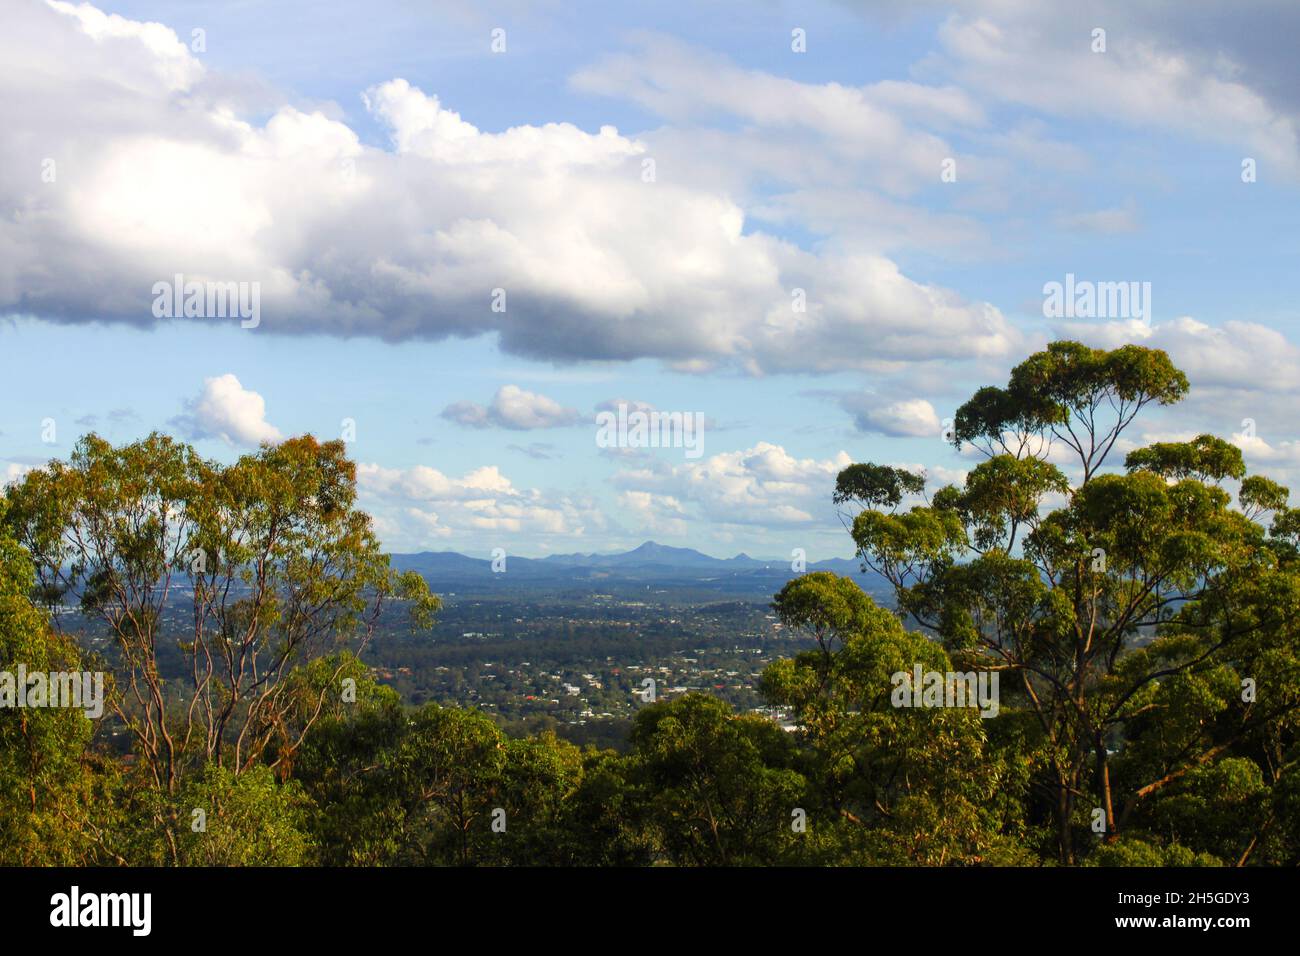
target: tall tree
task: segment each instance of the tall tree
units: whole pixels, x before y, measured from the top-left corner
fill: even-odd
[[[89,749],[95,725],[82,709],[64,706],[18,706],[19,678],[28,674],[76,673],[95,665],[73,641],[52,631],[46,615],[29,600],[36,576],[29,556],[0,523],[0,676],[10,697],[0,705],[0,865],[65,865],[118,862],[103,838],[105,809],[104,788],[112,782],[111,765],[96,759]],[[0,518],[7,504],[0,498]]]
[[[944,648],[903,626],[897,616],[878,606],[850,578],[814,571],[791,580],[776,597],[773,606],[781,623],[816,640],[816,648],[773,663],[764,671],[760,690],[770,702],[791,709],[810,754],[802,768],[811,785],[810,823],[820,861],[851,864],[930,865],[1019,861],[1008,835],[1017,836],[1024,782],[988,743],[983,720],[974,709],[901,708],[895,705],[900,673],[911,680],[915,668],[945,674],[952,668]],[[829,844],[819,838],[827,828],[833,835]]]
[[[664,860],[679,865],[765,865],[792,861],[801,833],[792,826],[794,811],[802,809],[805,780],[793,767],[794,751],[788,736],[770,721],[753,715],[735,716],[725,702],[703,694],[693,693],[646,707],[637,714],[631,736],[633,754],[631,775],[647,805],[643,817]]]
[[[987,458],[968,473],[963,488],[949,486],[901,513],[902,492],[917,493],[920,476],[855,466],[841,474],[837,500],[864,504],[851,530],[861,559],[893,583],[900,612],[934,634],[961,666],[1003,672],[1004,714],[1029,713],[1038,729],[1032,753],[1034,786],[1052,817],[1059,861],[1075,862],[1078,837],[1098,813],[1113,841],[1144,801],[1215,758],[1278,733],[1297,707],[1296,694],[1261,677],[1262,657],[1271,652],[1294,662],[1298,581],[1286,489],[1246,471],[1239,449],[1212,436],[1134,450],[1118,473],[1109,458],[1142,409],[1182,398],[1188,381],[1163,352],[1130,345],[1108,352],[1058,341],[1013,369],[1007,388],[983,388],[955,414],[954,445],[980,448]],[[1268,687],[1255,702],[1243,700],[1240,683],[1249,677]],[[1173,738],[1148,732],[1152,723],[1188,727]],[[1240,482],[1237,508],[1222,483]],[[1048,458],[1076,461],[1072,477]],[[1117,760],[1123,769],[1121,788],[1111,770]]]
[[[69,462],[54,461],[8,488],[5,524],[34,557],[39,599],[52,607],[71,601],[113,640],[119,672],[111,702],[116,717],[133,733],[136,751],[159,791],[175,794],[187,770],[213,763],[237,775],[255,765],[274,745],[273,765],[290,760],[308,729],[340,687],[347,658],[316,684],[306,701],[301,683],[288,680],[294,668],[344,648],[363,649],[384,607],[396,598],[404,601],[426,627],[439,604],[418,574],[395,575],[373,534],[369,517],[356,507],[356,473],[341,441],[321,443],[308,435],[265,446],[227,466],[203,459],[190,447],[157,433],[118,448],[92,434],[80,440]]]

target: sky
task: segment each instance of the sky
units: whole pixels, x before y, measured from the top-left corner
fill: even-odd
[[[1300,64],[1293,52],[1300,7],[1288,2],[986,2],[686,3],[201,2],[0,0],[0,483],[68,453],[87,431],[123,443],[162,430],[225,462],[297,433],[348,440],[365,506],[387,548],[526,555],[620,550],[650,539],[721,555],[848,557],[854,549],[830,498],[838,470],[856,460],[924,468],[932,488],[960,480],[979,458],[945,443],[946,418],[982,384],[1003,384],[1012,366],[1058,337],[1109,348],[1128,342],[1166,349],[1192,384],[1184,403],[1139,418],[1123,448],[1210,431],[1239,443],[1252,470],[1300,482],[1300,229]],[[701,448],[601,447],[596,415],[617,405],[700,416]],[[184,316],[158,305],[179,274],[183,283],[236,283],[250,308]],[[1047,288],[1075,283],[1133,283],[1134,296],[1076,316],[1050,314]]]

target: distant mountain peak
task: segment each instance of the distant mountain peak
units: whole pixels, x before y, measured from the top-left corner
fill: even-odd
[[[449,551],[392,556],[396,568],[419,571],[436,587],[450,590],[483,589],[502,594],[520,586],[530,589],[589,587],[595,580],[603,590],[615,585],[647,587],[686,586],[725,593],[748,593],[747,588],[772,594],[794,574],[788,560],[758,560],[742,552],[730,558],[713,557],[691,548],[668,546],[649,539],[628,552],[555,554],[542,558],[510,557],[508,574],[495,574],[490,561]],[[827,571],[867,582],[867,587],[883,588],[883,578],[863,571],[858,560],[835,558],[807,564],[807,571]]]
[[[695,549],[665,545],[648,539],[636,548],[624,554],[643,554],[647,553],[660,554],[703,554]]]
[[[631,550],[611,553],[582,553],[554,554],[538,559],[512,558],[515,568],[535,564],[539,566],[601,569],[624,568],[671,568],[705,571],[712,569],[719,572],[735,573],[747,570],[784,567],[789,563],[782,559],[756,559],[743,551],[730,558],[717,558],[688,547],[665,545],[653,540],[647,540]],[[484,559],[471,558],[457,552],[441,551],[408,556],[436,566],[445,567],[488,564]],[[809,563],[809,570],[830,570],[840,574],[859,575],[862,571],[858,559],[834,559]]]

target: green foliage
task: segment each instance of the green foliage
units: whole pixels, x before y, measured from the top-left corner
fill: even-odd
[[[1123,837],[1116,841],[1103,843],[1087,858],[1087,865],[1101,867],[1210,867],[1223,865],[1222,861],[1207,854],[1199,854],[1177,843],[1165,845],[1138,837]]]
[[[72,865],[98,862],[101,858],[95,832],[102,823],[100,791],[104,785],[101,777],[113,770],[87,753],[95,726],[80,710],[65,707],[1,708],[0,713],[0,865]],[[30,601],[36,578],[28,554],[7,532],[0,521],[0,672],[16,674],[20,665],[31,672],[76,672],[90,665],[73,641],[50,632],[45,614]],[[0,517],[4,516],[5,502],[0,499]]]
[[[837,640],[842,644],[849,636],[867,630],[870,626],[890,619],[890,615],[882,610],[850,579],[827,572],[812,572],[793,579],[775,598],[772,606],[779,620],[787,627],[807,630],[818,642],[824,652],[828,652],[832,643]]]
[[[1290,489],[1264,476],[1252,475],[1242,480],[1239,492],[1239,501],[1244,512],[1252,519],[1256,519],[1269,512],[1281,513],[1286,510]]]
[[[295,668],[347,648],[363,649],[386,601],[405,601],[417,625],[427,626],[439,603],[419,576],[394,574],[372,530],[370,517],[356,507],[356,471],[341,441],[320,443],[309,435],[266,446],[226,467],[203,459],[189,446],[157,433],[119,448],[92,434],[79,441],[68,463],[55,461],[8,488],[5,524],[34,557],[38,578],[32,596],[51,605],[75,594],[84,614],[112,638],[121,672],[110,706],[135,739],[135,753],[159,787],[174,795],[188,776],[212,762],[242,774],[275,748],[278,760],[289,760],[332,686],[322,683],[311,707],[301,699],[303,683],[289,679]],[[193,629],[164,632],[165,610],[181,588],[190,594]],[[183,680],[164,677],[160,647],[185,659]],[[297,737],[285,736],[289,725],[296,722]]]
[[[356,500],[355,471],[341,443],[295,438],[221,466],[163,435],[118,448],[89,435],[69,460],[34,471],[0,497],[0,669],[69,670],[112,665],[110,725],[130,732],[131,753],[115,752],[97,724],[71,708],[0,709],[0,863],[228,865],[1040,865],[1300,865],[1300,513],[1281,484],[1247,472],[1237,448],[1211,435],[1132,450],[1120,472],[1105,461],[1140,409],[1179,400],[1188,382],[1162,352],[1133,346],[1107,351],[1059,341],[1014,368],[1006,388],[982,388],[958,411],[955,440],[988,453],[964,480],[901,512],[903,498],[924,498],[924,477],[892,466],[853,464],[838,476],[833,502],[860,507],[850,526],[860,557],[895,587],[897,613],[879,607],[852,580],[821,571],[793,578],[772,601],[779,622],[811,643],[763,672],[760,692],[794,729],[695,692],[638,710],[625,754],[573,747],[544,727],[509,737],[492,715],[433,704],[410,709],[360,657],[385,606],[400,605],[416,630],[427,629],[441,604],[418,574],[394,574]],[[996,717],[965,707],[904,707],[916,667],[924,672],[979,671],[1000,678]],[[114,647],[103,666],[52,626],[47,608],[73,600]],[[167,625],[168,594],[192,593],[184,634]],[[1078,465],[1062,469],[1047,458],[1058,443],[1075,452]],[[182,681],[161,665],[164,650],[190,674]]]
[[[1079,457],[1085,482],[1103,462],[1118,437],[1143,407],[1153,402],[1166,406],[1183,398],[1189,386],[1186,378],[1162,351],[1129,344],[1112,351],[1090,348],[1078,342],[1057,340],[1013,369],[1006,389],[985,387],[957,410],[952,441],[958,447],[970,443],[984,448],[991,458],[998,450],[1016,457],[1043,457],[1050,445],[1046,438],[1063,443]]]
[[[591,751],[582,754],[581,781],[567,800],[565,824],[558,836],[561,842],[558,849],[564,860],[571,865],[596,866],[645,866],[662,858],[657,849],[659,835],[651,825],[651,796],[646,792],[644,779],[636,773],[635,758],[620,756],[613,751]]]
[[[953,502],[966,527],[970,529],[974,547],[981,552],[1000,547],[1007,551],[1014,545],[1017,528],[1036,525],[1041,503],[1048,494],[1065,495],[1069,489],[1067,478],[1056,466],[1036,458],[1019,459],[1003,453],[979,464],[967,474],[964,491]]]
[[[1018,799],[1012,775],[987,748],[981,720],[972,710],[896,707],[891,699],[897,673],[910,675],[917,664],[925,671],[949,672],[951,664],[943,649],[916,632],[906,630],[896,616],[877,607],[849,579],[812,573],[791,581],[777,597],[776,607],[787,607],[830,592],[856,613],[841,616],[838,647],[832,654],[827,647],[772,664],[763,676],[763,692],[770,701],[792,710],[800,728],[799,738],[807,747],[801,763],[810,785],[809,798],[813,827],[830,826],[845,838],[834,847],[820,846],[820,862],[940,865],[989,861],[1012,849],[998,830],[1002,812]],[[791,626],[819,627],[819,614],[808,612],[788,620]],[[858,591],[852,600],[843,592]]]
[[[1167,478],[1178,480],[1192,477],[1207,482],[1219,482],[1227,478],[1242,479],[1247,472],[1241,450],[1236,446],[1210,434],[1203,434],[1188,442],[1157,443],[1131,452],[1126,456],[1125,465],[1129,470],[1145,469]]]
[[[924,477],[900,468],[869,464],[856,464],[843,469],[837,477],[833,500],[836,504],[855,503],[862,507],[883,507],[896,508],[906,494],[920,495],[924,488]]]
[[[175,801],[180,864],[202,866],[299,866],[308,861],[312,846],[305,831],[308,809],[301,786],[295,782],[280,783],[269,768],[259,765],[237,776],[230,769],[211,765],[183,788]],[[203,829],[196,829],[201,818]],[[202,819],[195,811],[203,811]]]
[[[964,488],[943,488],[926,507],[901,516],[870,501],[852,525],[860,557],[894,584],[900,613],[935,634],[963,667],[996,668],[1005,677],[1000,717],[1017,728],[966,747],[994,745],[985,762],[1028,786],[1019,835],[1028,838],[1049,823],[1058,862],[1072,863],[1099,853],[1111,865],[1127,861],[1277,861],[1295,854],[1278,814],[1299,754],[1296,736],[1300,647],[1295,624],[1300,565],[1300,514],[1286,506],[1288,490],[1263,476],[1247,475],[1240,449],[1211,435],[1131,451],[1123,474],[1106,471],[1106,458],[1143,406],[1176,402],[1187,390],[1187,380],[1163,352],[1129,345],[1110,352],[1058,341],[1013,369],[1006,389],[982,388],[956,413],[955,445],[975,444],[989,457],[967,475]],[[835,686],[833,669],[796,681],[797,664],[773,667],[774,699],[797,701],[791,690]],[[870,712],[869,697],[822,703],[808,727],[841,726]],[[1075,452],[1077,484],[1046,459],[1057,444]],[[1105,816],[1107,837],[1098,850],[1089,826],[1095,808]],[[1240,481],[1238,511],[1220,482]],[[905,738],[905,728],[891,728],[891,743]],[[878,699],[884,675],[876,673],[872,687]]]
[[[967,536],[959,514],[949,507],[918,506],[903,514],[889,514],[874,510],[865,510],[855,518],[852,527],[852,537],[865,564],[887,577],[896,587],[902,587],[906,582],[922,579],[937,569],[950,564],[954,556],[966,546]]]
[[[793,768],[793,747],[786,735],[770,721],[754,716],[734,716],[723,702],[701,694],[688,694],[678,699],[653,705],[638,713],[631,736],[634,752],[632,776],[648,796],[647,819],[656,844],[667,862],[680,865],[769,865],[792,861],[801,835],[793,830],[794,813],[800,809],[806,781]]]

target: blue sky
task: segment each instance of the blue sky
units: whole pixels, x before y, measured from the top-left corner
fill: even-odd
[[[1300,176],[1298,70],[1277,41],[1300,25],[1286,4],[1207,4],[1174,19],[1175,5],[1099,3],[1045,13],[1031,2],[565,5],[106,2],[95,7],[21,0],[0,46],[0,205],[0,480],[63,455],[90,428],[118,442],[169,430],[223,460],[288,434],[336,437],[351,418],[364,500],[390,548],[522,553],[617,549],[651,538],[719,554],[846,556],[853,550],[829,499],[836,470],[852,459],[924,466],[938,486],[974,464],[942,442],[942,421],[980,384],[1001,383],[1012,365],[1056,336],[1113,346],[1130,340],[1167,349],[1192,380],[1193,396],[1176,410],[1143,419],[1137,441],[1210,431],[1238,440],[1252,466],[1290,482],[1300,467],[1295,223]],[[704,453],[596,447],[594,411],[618,399],[705,416]],[[176,273],[260,285],[262,324],[251,330],[226,317],[154,320],[149,289]],[[1070,273],[1084,280],[1150,282],[1153,315],[1045,319],[1042,287]],[[446,410],[482,405],[482,428]],[[495,287],[510,295],[504,315],[487,306]],[[791,311],[792,290],[804,289],[808,312]],[[793,29],[806,31],[806,53],[790,49]],[[490,51],[495,28],[505,29],[506,52]]]

